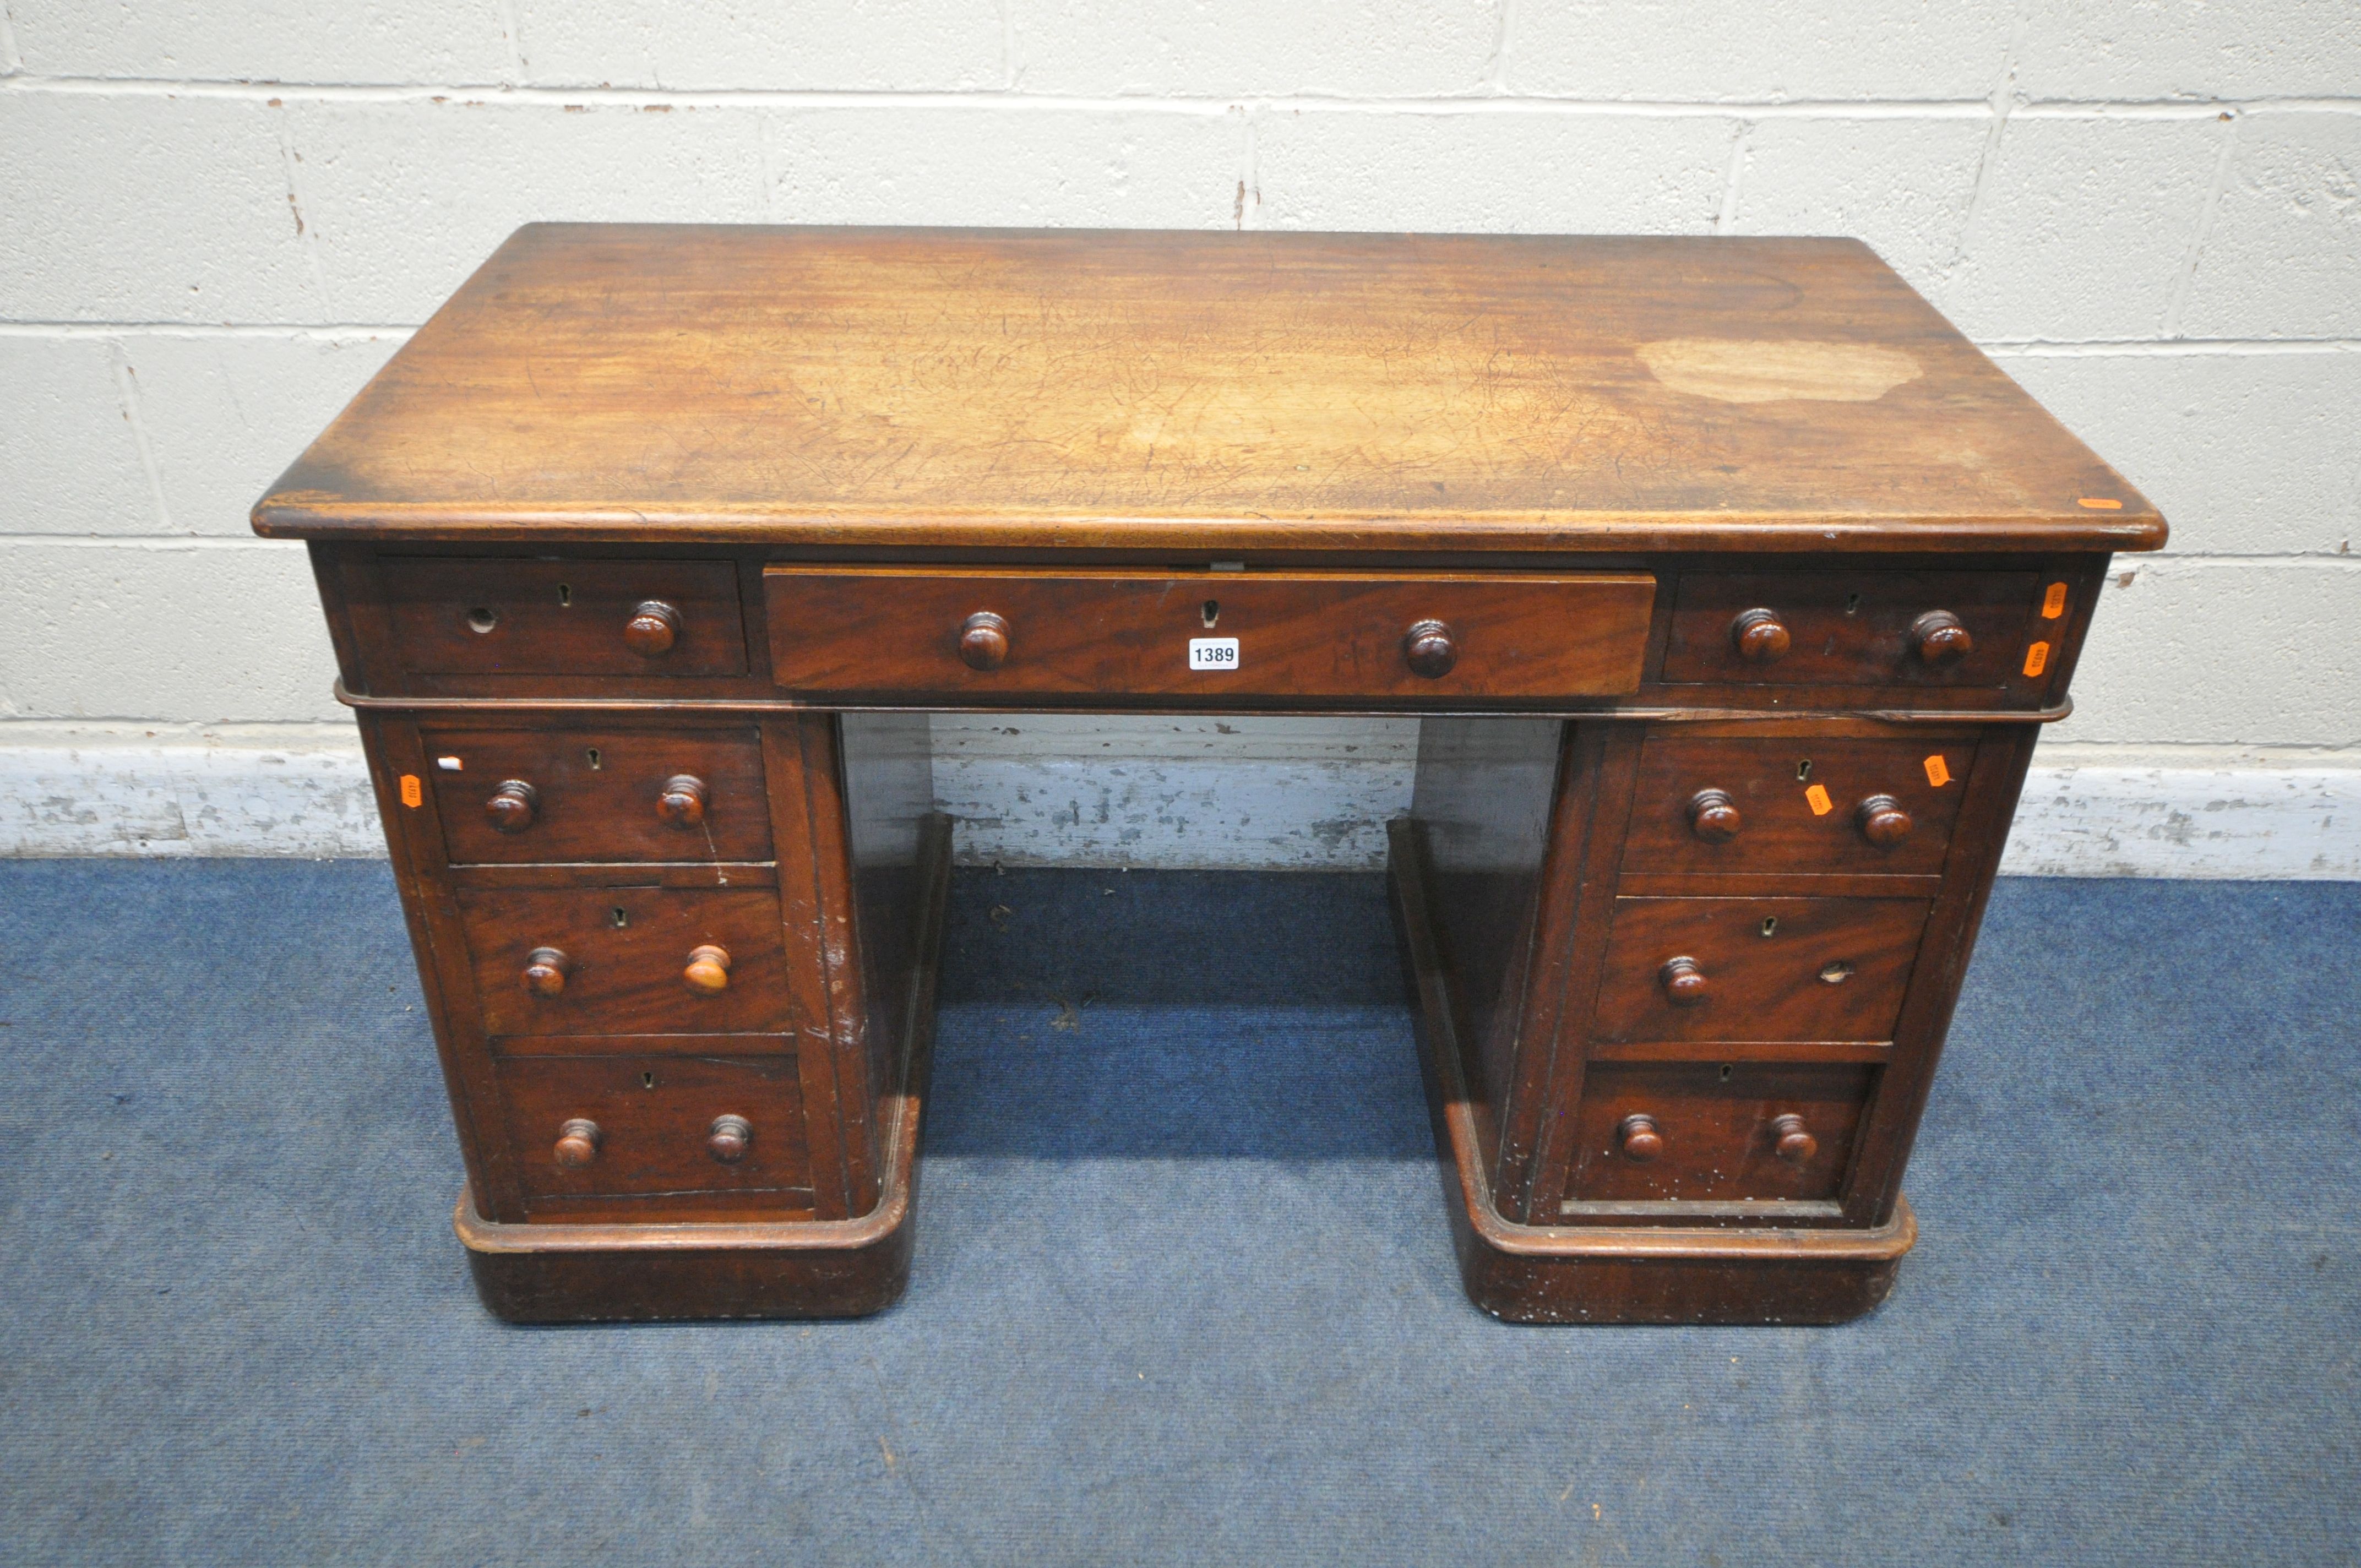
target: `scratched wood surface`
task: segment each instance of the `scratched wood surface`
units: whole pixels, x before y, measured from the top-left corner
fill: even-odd
[[[256,506],[256,528],[271,536],[772,543],[925,548],[1570,550],[2153,548],[2164,536],[2157,511],[1978,352],[1866,247],[1853,240],[530,225],[508,240]]]

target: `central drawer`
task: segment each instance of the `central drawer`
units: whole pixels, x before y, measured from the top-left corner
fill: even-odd
[[[954,703],[1056,696],[1476,699],[1565,697],[1629,694],[1639,685],[1655,585],[1646,573],[1568,576],[1104,572],[1058,575],[926,569],[771,566],[764,574],[774,679],[797,693],[892,696]]]

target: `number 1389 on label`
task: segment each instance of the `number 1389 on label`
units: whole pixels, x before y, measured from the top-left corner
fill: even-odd
[[[1239,640],[1235,638],[1195,638],[1189,641],[1188,667],[1192,671],[1232,671],[1240,667]]]

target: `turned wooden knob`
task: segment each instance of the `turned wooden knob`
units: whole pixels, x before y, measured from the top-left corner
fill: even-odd
[[[1431,680],[1447,674],[1455,665],[1457,655],[1455,641],[1448,625],[1440,620],[1427,619],[1413,623],[1406,633],[1404,647],[1406,663],[1414,674]]]
[[[726,991],[731,959],[724,948],[713,945],[701,945],[691,950],[684,974],[685,981],[692,989],[708,993],[716,993]]]
[[[1775,662],[1786,654],[1791,647],[1791,634],[1775,611],[1766,608],[1754,608],[1742,612],[1732,621],[1731,633],[1733,644],[1741,658],[1751,663],[1765,664]]]
[[[562,1124],[555,1148],[555,1157],[559,1165],[571,1168],[587,1168],[595,1158],[603,1135],[597,1124],[588,1119],[574,1118]]]
[[[1692,1006],[1707,1001],[1710,987],[1708,978],[1693,958],[1683,956],[1669,959],[1660,970],[1659,981],[1669,1001],[1675,1006]]]
[[[706,1143],[708,1152],[716,1161],[726,1164],[736,1164],[741,1160],[749,1148],[752,1135],[751,1124],[743,1117],[733,1114],[725,1114],[716,1118],[710,1124]]]
[[[657,815],[666,823],[686,829],[700,827],[705,819],[708,791],[703,780],[689,774],[678,774],[666,779],[662,786],[657,804]]]
[[[676,609],[664,601],[651,599],[639,603],[624,630],[624,641],[633,652],[644,657],[653,659],[668,653],[675,646],[681,629],[681,616]]]
[[[537,818],[538,795],[534,786],[528,782],[511,779],[500,783],[485,803],[486,815],[494,829],[506,835],[521,832],[531,827]]]
[[[1739,836],[1742,824],[1741,816],[1730,795],[1718,787],[1698,791],[1688,802],[1687,814],[1692,833],[1698,839],[1712,843],[1726,843]]]
[[[1637,1163],[1644,1163],[1657,1157],[1664,1150],[1664,1139],[1658,1124],[1653,1116],[1645,1113],[1632,1113],[1622,1119],[1616,1130],[1618,1146],[1624,1157]]]
[[[523,984],[530,991],[542,996],[555,996],[562,993],[571,967],[571,960],[564,951],[551,947],[540,947],[530,951],[522,976]]]
[[[1803,1117],[1795,1113],[1784,1113],[1773,1119],[1771,1130],[1776,1141],[1776,1152],[1779,1157],[1799,1165],[1810,1161],[1819,1152],[1817,1139],[1807,1131]]]
[[[1881,794],[1864,798],[1856,809],[1855,820],[1860,832],[1870,843],[1880,848],[1891,848],[1905,839],[1913,828],[1913,819],[1894,796]]]
[[[1956,663],[1973,651],[1972,636],[1953,613],[1938,609],[1923,613],[1912,624],[1908,631],[1914,651],[1923,662],[1932,666],[1941,667]]]
[[[1005,662],[1010,650],[1008,621],[994,612],[979,611],[968,617],[961,629],[959,649],[962,661],[974,670],[988,671],[999,668]]]

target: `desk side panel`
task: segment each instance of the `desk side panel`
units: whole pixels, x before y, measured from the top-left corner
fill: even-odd
[[[1428,718],[1422,722],[1412,809],[1427,857],[1436,941],[1462,1015],[1456,1022],[1477,1136],[1506,1206],[1521,1212],[1540,1097],[1520,1087],[1521,1079],[1545,1074],[1566,935],[1560,927],[1573,903],[1562,883],[1577,857],[1558,847],[1560,838],[1583,832],[1592,773],[1567,751],[1568,726],[1549,718]]]

